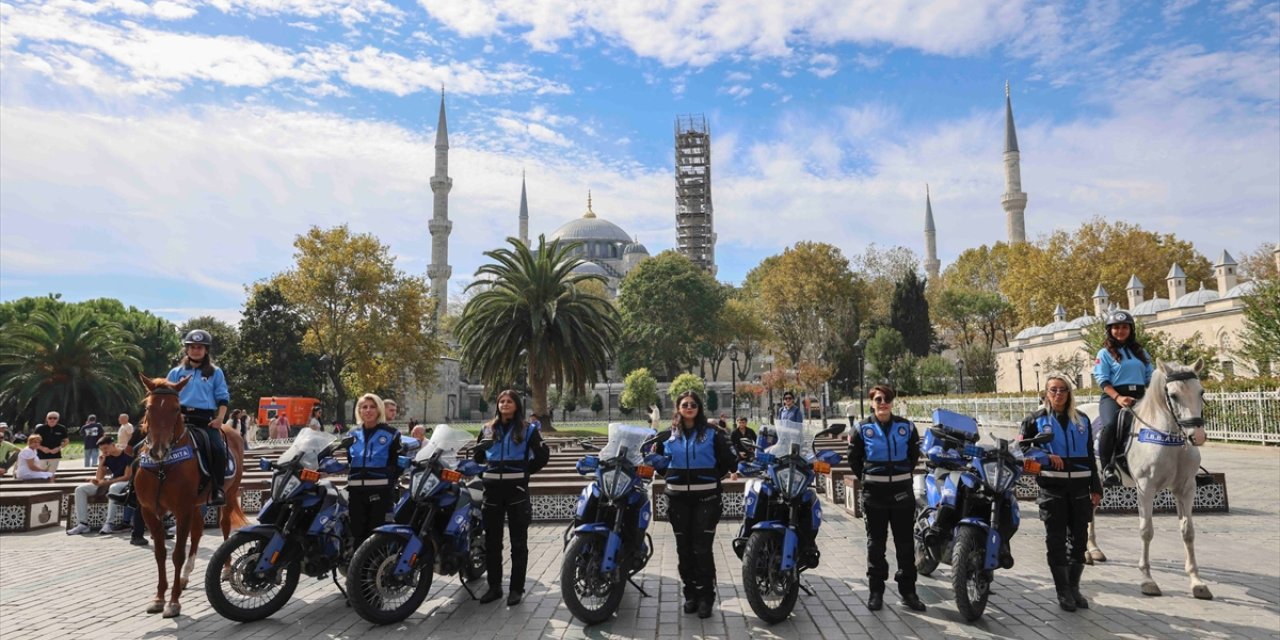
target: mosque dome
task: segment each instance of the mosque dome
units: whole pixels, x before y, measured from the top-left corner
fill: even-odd
[[[1203,306],[1207,303],[1219,299],[1219,294],[1215,291],[1205,289],[1202,282],[1200,290],[1186,294],[1181,297],[1173,304],[1171,308],[1190,308]]]
[[[1028,339],[1040,335],[1041,331],[1041,328],[1037,326],[1032,326],[1024,329],[1017,334],[1014,339],[1017,340]]]
[[[650,255],[647,249],[644,245],[637,242],[632,242],[625,247],[623,253],[624,255],[631,254],[637,254]]]
[[[1075,329],[1083,329],[1099,321],[1097,317],[1090,315],[1083,315],[1069,322],[1068,327]]]
[[[1071,327],[1066,321],[1062,321],[1055,321],[1041,328],[1038,335],[1051,335],[1059,331],[1070,329]]]
[[[1169,300],[1156,297],[1138,304],[1133,310],[1133,314],[1137,316],[1152,315],[1169,308],[1171,304]]]
[[[549,236],[548,240],[559,240],[567,242],[582,242],[597,241],[614,242],[626,245],[633,243],[631,237],[621,228],[615,224],[597,216],[591,206],[591,198],[589,194],[587,211],[582,218],[573,220],[561,226]]]
[[[597,263],[588,261],[585,261],[572,269],[571,273],[575,274],[598,275],[606,278],[610,276],[609,272]]]
[[[1223,298],[1234,298],[1247,296],[1256,292],[1257,288],[1257,281],[1248,281],[1231,288]]]

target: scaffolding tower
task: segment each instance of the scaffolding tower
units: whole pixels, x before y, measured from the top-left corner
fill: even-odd
[[[675,162],[677,247],[679,252],[712,275],[716,275],[715,252],[716,236],[713,225],[713,210],[711,190],[711,152],[709,127],[704,114],[677,116],[675,130]]]

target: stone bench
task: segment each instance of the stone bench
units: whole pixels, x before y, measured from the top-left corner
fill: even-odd
[[[57,525],[60,521],[63,513],[62,492],[56,489],[38,489],[33,482],[28,488],[6,491],[0,494],[0,532],[23,532]]]
[[[240,487],[241,497],[241,507],[247,513],[256,513],[269,496],[270,486],[270,477],[263,479],[243,479]],[[104,494],[89,497],[87,508],[89,525],[95,532],[105,521],[108,508],[108,497]],[[65,528],[69,529],[77,525],[74,504],[74,492],[65,503]],[[205,527],[215,527],[219,526],[220,508],[205,509]],[[121,522],[120,515],[113,524],[120,526],[129,524]],[[166,519],[166,526],[174,522],[170,514]],[[118,512],[123,515],[123,508]]]
[[[1229,503],[1225,473],[1210,473],[1213,482],[1197,486],[1193,512],[1198,513],[1229,513]],[[1138,499],[1136,489],[1129,487],[1109,487],[1104,489],[1103,499],[1097,512],[1101,514],[1137,514]],[[1020,477],[1015,492],[1019,500],[1036,500],[1040,492],[1035,476],[1025,475]],[[1176,513],[1176,504],[1172,493],[1166,489],[1156,495],[1153,506],[1156,513]]]

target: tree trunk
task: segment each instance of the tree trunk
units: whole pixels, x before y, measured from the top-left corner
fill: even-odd
[[[542,432],[555,432],[552,422],[554,417],[548,409],[548,392],[549,382],[534,375],[530,366],[529,386],[533,395],[533,414],[540,421]]]

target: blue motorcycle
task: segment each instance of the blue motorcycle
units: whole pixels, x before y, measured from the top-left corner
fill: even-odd
[[[355,552],[347,572],[347,587],[350,602],[361,617],[376,624],[389,624],[404,620],[422,604],[429,592],[434,574],[446,576],[460,575],[467,590],[466,582],[481,577],[486,568],[482,517],[483,486],[476,478],[484,468],[469,459],[459,459],[458,451],[474,442],[474,436],[464,430],[440,424],[414,458],[409,491],[395,507],[395,524],[380,526]]]
[[[1000,565],[1000,551],[1003,541],[997,525],[1001,511],[1008,504],[1016,526],[1019,517],[1014,490],[1022,473],[1039,473],[1039,464],[1025,457],[1025,448],[1049,440],[1051,433],[1021,442],[992,437],[995,445],[978,445],[977,422],[960,414],[939,410],[934,415],[935,424],[930,429],[927,445],[935,441],[959,454],[942,469],[957,472],[939,486],[936,478],[926,478],[927,503],[918,515],[915,527],[917,571],[928,576],[940,562],[952,565],[952,586],[957,608],[966,621],[976,621],[985,612],[995,571]],[[938,556],[924,541],[925,534],[935,521],[938,507],[944,501],[956,506],[960,519],[951,531],[944,531]]]
[[[222,616],[238,622],[250,622],[268,617],[286,604],[297,587],[300,572],[320,579],[331,572],[337,585],[336,571],[344,566],[351,542],[347,529],[347,505],[345,497],[327,480],[321,480],[321,474],[342,472],[345,466],[332,455],[340,445],[333,436],[305,428],[275,463],[261,458],[260,468],[274,471],[269,498],[258,514],[259,524],[241,528],[218,547],[211,558],[205,574],[205,589],[211,605]]]
[[[600,623],[610,618],[618,608],[628,581],[645,596],[649,595],[631,578],[645,567],[652,555],[653,542],[647,531],[653,513],[647,489],[656,471],[664,470],[669,459],[656,454],[645,454],[653,446],[670,438],[670,430],[657,435],[652,428],[613,423],[609,425],[609,440],[597,456],[586,456],[577,463],[577,471],[584,475],[592,474],[596,477],[582,492],[578,501],[574,521],[565,532],[565,549],[560,580],[563,600],[572,614],[587,625]]]
[[[818,437],[839,435],[846,427],[841,423],[807,437],[803,423],[782,421],[776,427],[777,442],[758,454],[754,460],[739,462],[739,474],[752,478],[745,487],[743,529],[733,543],[734,550],[743,561],[743,588],[749,604],[758,617],[770,624],[781,622],[791,614],[802,585],[799,577],[803,571],[817,566],[817,556],[804,562],[800,557],[800,540],[797,529],[802,519],[808,518],[815,534],[821,525],[822,507],[812,486],[817,473],[826,473],[842,459],[839,454],[827,449],[814,454],[814,442]]]

